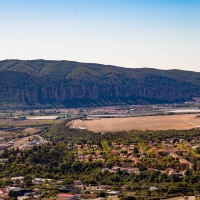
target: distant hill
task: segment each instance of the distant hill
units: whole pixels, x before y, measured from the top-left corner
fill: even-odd
[[[113,105],[155,103],[169,103],[189,101],[195,96],[200,96],[200,73],[177,70],[161,70],[146,68],[138,69],[131,69],[113,66],[65,61],[31,60],[29,61],[17,60],[0,61],[0,108],[42,108],[65,107],[75,107],[92,106]]]

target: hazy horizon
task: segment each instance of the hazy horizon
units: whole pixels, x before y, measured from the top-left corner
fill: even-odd
[[[200,25],[198,21],[200,17],[200,1],[196,0],[124,0],[41,0],[28,1],[24,0],[8,0],[0,2],[0,23],[2,30],[0,34],[0,60],[12,59],[29,60],[39,59],[52,60],[63,60],[90,63],[96,63],[115,66],[133,68],[179,69],[193,71],[200,71]]]
[[[148,67],[134,67],[134,68],[132,67],[122,66],[110,64],[99,63],[93,62],[82,62],[74,60],[64,60],[48,59],[44,59],[40,58],[42,59],[38,58],[40,59],[6,59],[0,60],[0,62],[8,60],[12,60],[27,61],[35,61],[40,60],[49,61],[53,61],[60,62],[61,61],[74,62],[88,64],[97,64],[99,65],[110,66],[123,68],[132,69],[150,69],[165,70],[179,70],[193,72],[200,72],[200,70],[198,71],[187,69],[170,68],[168,69],[161,68],[151,67],[152,66]]]

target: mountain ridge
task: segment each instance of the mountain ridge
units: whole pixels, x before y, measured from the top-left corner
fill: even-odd
[[[44,60],[40,59],[38,60],[6,60],[0,61],[0,100],[1,108],[39,108],[62,107],[78,107],[136,104],[161,103],[174,103],[188,101],[194,97],[200,95],[200,73],[198,72],[179,70],[160,70],[153,68],[126,68],[109,65],[103,65],[95,63],[83,63],[72,61],[64,61]]]

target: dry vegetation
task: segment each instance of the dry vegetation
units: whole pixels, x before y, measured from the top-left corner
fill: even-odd
[[[22,131],[22,133],[27,134],[35,134],[41,130],[42,129],[36,128],[26,128],[26,129]]]
[[[50,125],[58,122],[58,120],[33,120],[35,119],[31,120],[33,119],[29,120],[14,120],[6,119],[2,119],[0,120],[0,124],[1,128],[3,126],[7,127],[5,126],[9,126],[13,125],[17,127],[30,127],[28,126],[32,127],[45,125]]]
[[[0,131],[0,137],[13,137],[17,134],[15,132],[11,131],[5,132],[7,131]]]
[[[127,131],[135,129],[136,130],[166,130],[171,129],[182,130],[194,128],[200,125],[200,119],[197,114],[185,114],[183,115],[179,115],[157,116],[150,116],[140,117],[118,118],[105,118],[94,120],[78,120],[72,121],[70,126],[73,128],[78,127],[84,127],[89,130],[96,132],[103,132],[101,133],[108,132]]]

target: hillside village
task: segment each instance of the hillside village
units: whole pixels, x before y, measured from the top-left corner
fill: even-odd
[[[100,161],[104,163],[108,156],[111,156],[115,160],[114,165],[111,169],[107,168],[103,168],[101,172],[107,171],[115,173],[119,170],[124,171],[131,173],[139,173],[140,167],[145,165],[147,170],[154,170],[171,175],[176,175],[183,176],[187,169],[191,170],[194,168],[194,164],[189,161],[188,157],[191,153],[198,156],[197,152],[200,148],[200,138],[196,138],[189,142],[183,139],[179,138],[172,138],[165,140],[160,144],[154,143],[150,140],[148,145],[144,147],[142,146],[139,147],[133,144],[111,143],[109,152],[104,151],[102,144],[98,145],[82,144],[84,145],[77,144],[72,147],[70,145],[68,149],[75,150],[78,161],[83,162]],[[172,162],[168,166],[164,164],[169,160]]]
[[[198,136],[188,140],[180,137],[166,138],[159,142],[150,139],[147,144],[141,142],[135,143],[112,142],[110,141],[104,140],[94,143],[81,142],[73,143],[70,142],[65,145],[68,152],[72,153],[74,157],[74,162],[79,163],[100,163],[101,169],[100,173],[104,176],[107,174],[120,174],[122,173],[139,176],[145,172],[149,172],[171,177],[176,177],[180,180],[183,180],[189,174],[193,173],[200,168],[199,163],[194,162],[194,158],[200,158],[200,137]],[[36,199],[47,199],[53,196],[59,199],[94,199],[100,197],[115,198],[123,194],[137,195],[138,193],[125,184],[121,184],[118,186],[106,184],[94,183],[88,183],[81,179],[75,179],[71,182],[67,182],[63,179],[47,178],[25,175],[27,176],[9,176],[1,189],[0,195],[1,199],[9,199],[9,196],[18,196],[19,199],[35,198]],[[35,147],[33,146],[38,146],[38,148],[47,145],[51,152],[55,150],[55,144],[46,142],[42,137],[34,137],[22,146],[21,150],[22,152]],[[1,155],[0,164],[0,168],[9,166],[10,158],[6,158],[5,153]],[[147,189],[150,193],[159,190],[159,185],[151,183]],[[19,152],[17,155],[17,166],[26,166],[20,158]]]

